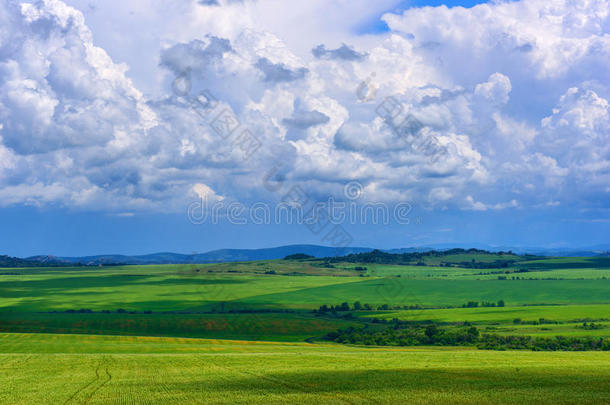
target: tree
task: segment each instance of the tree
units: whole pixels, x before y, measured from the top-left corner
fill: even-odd
[[[349,304],[347,302],[343,302],[343,303],[335,309],[338,311],[349,311],[350,309]]]
[[[359,302],[361,301],[357,301],[355,302],[354,303],[354,307],[353,305],[354,310],[362,310],[362,308],[363,308],[361,303]]]
[[[498,307],[504,307],[505,305],[505,304],[504,300],[499,300],[497,304]]]
[[[431,340],[432,340],[434,336],[438,334],[438,332],[439,332],[437,327],[435,324],[431,324],[427,326],[425,330],[425,335]]]

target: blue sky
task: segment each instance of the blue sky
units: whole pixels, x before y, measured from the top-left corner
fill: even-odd
[[[370,33],[377,34],[389,32],[389,28],[385,22],[381,20],[381,16],[386,13],[401,13],[410,8],[427,7],[437,7],[441,6],[452,7],[461,7],[470,8],[478,4],[487,3],[486,1],[472,0],[442,1],[409,0],[405,1],[399,1],[392,7],[383,11],[377,15],[371,16],[369,20],[357,28],[356,32],[360,34]]]
[[[610,232],[610,6],[607,1],[527,0],[506,2],[369,0],[288,2],[273,0],[166,1],[0,0],[0,138],[0,254],[27,256],[36,254],[77,255],[109,253],[137,254],[161,251],[191,253],[226,247],[253,248],[297,243],[332,244],[392,248],[443,243],[555,247],[580,247],[607,243]],[[280,218],[260,224],[251,218],[258,212],[274,213],[284,202],[296,209],[315,202],[327,210],[333,201],[362,213],[385,209],[390,219],[386,225],[361,217],[338,220],[318,232]],[[340,229],[349,237],[338,243],[329,238],[329,230]],[[191,208],[202,207],[207,219],[201,223]],[[407,207],[406,218],[396,218],[397,209]]]

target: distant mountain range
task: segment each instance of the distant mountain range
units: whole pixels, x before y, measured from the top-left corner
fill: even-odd
[[[16,258],[5,256],[0,256],[0,267],[19,267],[76,265],[149,264],[212,263],[280,259],[297,253],[301,253],[320,258],[325,257],[341,256],[354,253],[366,253],[375,249],[367,247],[354,247],[338,248],[314,245],[289,245],[271,248],[253,249],[223,249],[195,254],[183,254],[167,252],[131,256],[123,255],[104,255],[73,257],[35,256],[24,258]],[[610,245],[600,245],[581,249],[495,246],[479,244],[435,244],[426,246],[395,249],[379,249],[389,253],[404,253],[423,252],[433,250],[445,250],[453,248],[474,248],[492,251],[511,251],[517,254],[533,254],[543,256],[571,256],[590,257],[610,254]]]
[[[52,262],[59,261],[68,264],[74,264],[79,263],[84,265],[113,264],[171,264],[194,263],[212,263],[280,259],[293,254],[302,253],[316,257],[323,257],[340,256],[353,253],[360,253],[372,251],[372,248],[352,247],[340,248],[312,245],[290,245],[271,248],[253,249],[223,249],[210,251],[205,253],[191,254],[183,254],[167,252],[133,256],[117,255],[103,255],[76,257],[34,256],[26,259],[32,261],[48,261]]]

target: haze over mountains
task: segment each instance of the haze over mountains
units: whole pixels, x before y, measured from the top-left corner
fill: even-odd
[[[231,262],[280,259],[293,254],[302,253],[319,258],[323,257],[342,256],[347,254],[368,252],[375,249],[370,247],[352,247],[338,248],[325,246],[302,244],[256,249],[227,249],[213,250],[205,253],[185,254],[166,252],[162,252],[143,255],[121,255],[113,254],[73,257],[59,257],[48,255],[42,255],[25,258],[17,258],[6,256],[0,256],[0,267],[27,267],[39,265],[55,266],[81,264],[86,265],[122,264],[127,265],[201,263]],[[553,248],[492,246],[481,244],[458,245],[454,244],[437,244],[433,245],[395,249],[379,249],[389,253],[402,253],[421,252],[433,250],[445,250],[453,248],[474,248],[492,251],[512,251],[518,254],[533,254],[543,256],[576,256],[587,257],[603,255],[608,255],[610,251],[610,244],[580,248]]]

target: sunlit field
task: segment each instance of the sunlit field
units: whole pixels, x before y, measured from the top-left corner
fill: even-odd
[[[0,339],[0,402],[24,404],[45,402],[50,403],[270,403],[442,403],[604,403],[610,394],[610,358],[607,353],[523,352],[502,352],[436,348],[364,348],[319,344],[287,344],[189,339],[110,337],[106,336],[1,334]]]
[[[505,269],[436,266],[393,265],[341,262],[279,260],[221,264],[1,269],[0,274],[0,402],[5,403],[339,403],[605,403],[610,396],[610,354],[600,342],[610,337],[610,281],[601,275],[608,271],[605,262],[568,258],[526,262],[532,268],[525,273],[522,262]],[[455,335],[476,327],[478,335],[547,339],[526,344],[522,350],[510,350],[510,344],[469,343],[445,344],[440,340],[406,341],[375,337],[377,333],[397,328],[424,335],[429,324]],[[576,342],[553,347],[557,336]],[[598,348],[594,351],[581,351],[580,340]],[[374,337],[357,340],[359,327]],[[332,341],[335,331],[351,331],[346,336]],[[341,305],[348,307],[325,312],[319,308]],[[473,259],[469,256],[453,258],[460,262]]]

